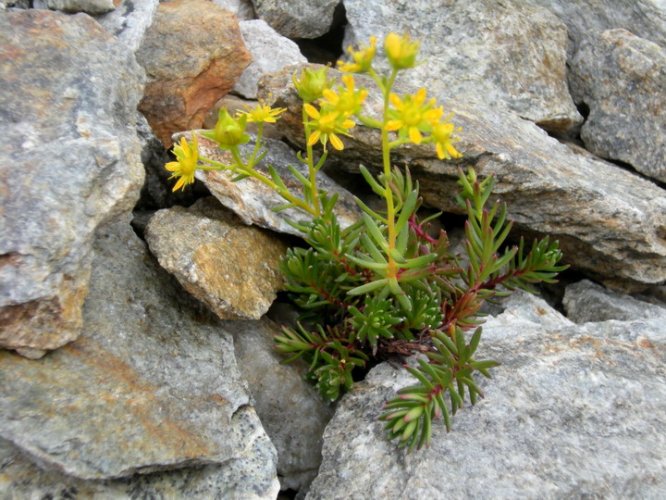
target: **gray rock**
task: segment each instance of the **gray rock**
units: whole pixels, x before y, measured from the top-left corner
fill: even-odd
[[[265,434],[256,428],[257,417],[252,407],[246,406],[239,409],[233,417],[234,424],[238,431],[250,433],[247,447],[234,459],[222,466],[212,465],[136,475],[123,479],[88,481],[69,476],[52,469],[42,469],[8,441],[0,439],[0,498],[6,499],[25,498],[54,498],[58,499],[77,498],[116,499],[157,498],[220,498],[275,499],[280,485],[275,481],[257,482],[251,471],[275,460]]]
[[[124,219],[98,231],[90,292],[84,308],[84,332],[78,340],[37,361],[28,361],[6,351],[0,353],[0,437],[11,442],[42,468],[61,472],[80,479],[110,479],[198,465],[230,466],[234,473],[227,477],[229,490],[239,497],[252,496],[271,497],[277,490],[275,451],[254,412],[248,410],[250,398],[235,361],[232,338],[212,315],[189,304],[187,294],[159,269]]]
[[[96,19],[101,25],[116,37],[123,43],[134,53],[138,50],[144,38],[147,29],[152,24],[159,0],[144,0],[140,1],[130,0],[122,0],[116,9],[104,15],[97,16]]]
[[[213,3],[220,7],[232,12],[237,16],[239,20],[248,20],[255,19],[256,17],[253,6],[250,0],[212,0]]]
[[[252,61],[240,77],[240,78],[232,90],[245,98],[256,99],[257,95],[257,85],[259,80],[264,74],[280,70],[288,65],[307,62],[306,58],[302,55],[297,45],[290,40],[282,36],[273,29],[263,20],[250,20],[239,22],[241,34],[246,46],[252,57]]]
[[[287,246],[275,236],[261,229],[244,225],[239,218],[220,205],[216,199],[209,198],[200,201],[188,209],[177,207],[158,211],[151,219],[146,229],[146,241],[162,266],[176,277],[183,287],[194,296],[206,304],[222,319],[258,319],[266,313],[284,283],[278,266],[286,252]]]
[[[440,162],[430,146],[409,146],[394,150],[393,163],[408,165],[419,182],[425,202],[444,211],[455,212],[461,210],[454,202],[458,167],[473,166],[482,177],[493,173],[497,181],[495,195],[508,204],[509,217],[516,221],[518,230],[550,235],[559,241],[567,262],[588,273],[638,284],[662,283],[666,278],[666,200],[665,191],[654,184],[613,165],[576,152],[548,135],[534,124],[498,109],[478,107],[449,98],[446,108],[454,114],[453,123],[462,128],[456,147],[464,154],[460,162]],[[273,95],[274,105],[288,108],[282,120],[284,134],[294,143],[299,144],[301,132],[296,124],[301,117],[301,106],[293,88],[290,68],[263,79],[260,95]],[[343,169],[355,170],[360,162],[368,167],[381,165],[379,134],[374,129],[358,126],[353,129],[353,139],[345,139],[345,151],[335,155]],[[376,117],[381,105],[379,96],[369,79],[357,77],[357,82],[373,90],[367,100],[366,113]]]
[[[597,322],[609,320],[620,320],[624,321],[639,320],[659,320],[666,323],[666,307],[641,300],[609,290],[588,280],[583,280],[566,287],[563,304],[568,317],[576,323]]]
[[[332,26],[334,10],[341,0],[252,0],[257,16],[265,21],[279,33],[288,38],[316,38],[327,33]]]
[[[662,0],[529,0],[530,3],[544,7],[554,13],[567,25],[570,41],[569,52],[572,56],[576,51],[580,43],[589,35],[595,35],[609,29],[623,28],[640,37],[666,47],[666,3]]]
[[[382,423],[376,420],[383,402],[413,380],[405,371],[383,363],[372,370],[366,380],[343,399],[324,434],[323,463],[308,495],[308,499],[341,498],[470,498],[663,498],[666,493],[666,436],[660,431],[666,418],[666,376],[664,372],[666,332],[662,324],[612,321],[571,326],[565,318],[556,321],[555,314],[544,301],[520,293],[511,301],[506,312],[486,324],[478,355],[498,360],[503,364],[492,370],[494,379],[482,382],[486,397],[474,407],[463,408],[454,419],[452,432],[447,434],[442,425],[434,426],[431,447],[407,455],[385,439]],[[537,318],[551,316],[551,324],[542,326]]]
[[[311,219],[308,214],[295,209],[276,211],[274,210],[286,202],[272,190],[261,183],[250,178],[244,179],[238,182],[231,182],[235,175],[220,171],[197,171],[196,176],[224,206],[232,210],[247,224],[254,224],[274,231],[301,236],[300,232],[288,223],[288,220],[300,222]],[[256,168],[267,174],[267,165],[272,165],[288,185],[296,190],[300,186],[289,171],[287,166],[292,165],[298,169],[301,174],[307,175],[307,168],[297,157],[293,150],[281,141],[265,139],[266,158]],[[335,212],[341,226],[346,227],[358,220],[360,212],[351,193],[335,184],[326,174],[319,172],[318,177],[321,188],[330,193],[339,193],[339,201]],[[200,136],[199,141],[200,154],[208,158],[227,164],[232,161],[230,153],[220,150],[213,141]],[[241,150],[249,155],[254,146],[251,141]],[[174,134],[174,140],[178,140],[181,134]]]
[[[570,82],[575,101],[585,103],[591,112],[581,130],[581,137],[587,149],[599,156],[629,163],[639,172],[666,183],[666,116],[662,110],[666,108],[666,46],[662,47],[622,29],[607,30],[596,36],[588,35],[571,61],[572,70]]]
[[[302,362],[296,362],[286,365],[282,364],[285,358],[276,351],[273,338],[280,333],[280,328],[270,320],[265,319],[261,321],[242,321],[225,323],[225,329],[233,332],[236,356],[241,372],[247,381],[254,400],[254,406],[265,429],[278,451],[278,472],[282,489],[290,489],[301,492],[305,491],[316,474],[321,461],[322,434],[333,413],[333,409],[325,403],[313,385],[303,380],[308,367]]]
[[[116,215],[131,210],[137,199],[145,175],[140,160],[140,143],[136,135],[137,105],[143,90],[143,72],[130,52],[86,14],[70,16],[57,12],[32,9],[23,11],[8,11],[0,17],[0,59],[8,61],[0,75],[0,129],[3,139],[0,149],[0,175],[3,179],[0,221],[0,347],[15,349],[51,350],[77,338],[81,327],[81,307],[87,293],[92,235],[98,225]]]
[[[57,10],[69,13],[75,13],[80,12],[94,15],[105,14],[115,9],[114,0],[33,0],[33,8]]]
[[[348,21],[345,36],[345,44],[365,44],[372,34],[378,37],[378,46],[382,46],[385,35],[390,32],[409,33],[420,41],[420,64],[415,69],[401,74],[401,80],[416,87],[425,87],[429,92],[447,98],[454,98],[459,102],[476,102],[488,107],[509,109],[551,131],[563,132],[576,126],[582,121],[568,92],[566,78],[567,28],[561,21],[547,10],[529,5],[522,1],[441,2],[435,9],[429,0],[400,0],[392,2],[357,0],[346,0],[344,4]]]

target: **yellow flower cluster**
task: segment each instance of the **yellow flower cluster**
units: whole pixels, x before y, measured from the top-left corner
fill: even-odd
[[[319,142],[323,145],[325,151],[329,142],[337,150],[344,150],[344,144],[339,135],[349,135],[349,130],[357,124],[350,118],[360,112],[362,105],[368,94],[367,89],[357,89],[352,75],[346,75],[342,77],[343,86],[333,90],[329,85],[328,79],[317,74],[317,81],[326,82],[316,93],[312,92],[313,85],[308,82],[314,72],[308,73],[306,68],[299,79],[293,78],[300,96],[305,88],[310,92],[307,97],[315,97],[321,107],[318,109],[310,102],[305,101],[304,108],[305,113],[309,119],[306,123],[309,132],[308,141],[308,146],[312,146]],[[325,74],[326,68],[322,68],[322,74]]]

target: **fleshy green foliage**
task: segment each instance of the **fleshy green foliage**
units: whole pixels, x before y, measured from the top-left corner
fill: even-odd
[[[384,42],[392,70],[384,76],[373,71],[376,40],[358,51],[350,50],[351,62],[340,64],[342,70],[367,73],[375,82],[384,100],[380,119],[362,114],[362,104],[369,91],[357,88],[353,76],[345,73],[340,87],[330,80],[326,70],[306,70],[292,80],[304,104],[303,113],[305,153],[298,155],[307,168],[307,176],[292,167],[291,172],[300,189],[292,190],[270,164],[265,175],[254,168],[264,157],[261,151],[263,124],[275,122],[284,109],[261,105],[234,118],[224,110],[215,129],[205,134],[233,155],[233,164],[225,165],[191,154],[201,169],[222,169],[232,172],[237,180],[251,178],[272,188],[285,199],[285,206],[300,209],[312,216],[308,223],[292,223],[303,235],[308,247],[290,248],[282,264],[287,289],[302,313],[297,328],[285,327],[275,341],[288,362],[302,357],[310,366],[308,376],[326,399],[334,400],[353,386],[355,371],[367,369],[370,363],[396,356],[420,355],[417,362],[405,367],[416,381],[387,403],[382,416],[389,436],[410,449],[430,442],[433,421],[441,418],[447,430],[451,428],[451,417],[468,400],[472,405],[483,395],[474,376],[476,372],[487,378],[496,362],[474,358],[481,336],[480,309],[484,302],[519,287],[530,291],[534,283],[551,283],[563,268],[557,242],[544,238],[527,247],[522,239],[518,246],[506,246],[511,227],[504,204],[490,202],[494,178],[479,179],[473,169],[459,172],[457,201],[466,213],[464,259],[452,253],[445,230],[433,235],[428,224],[440,214],[421,219],[418,210],[421,203],[418,184],[413,181],[409,171],[391,167],[390,151],[407,143],[433,145],[440,160],[461,157],[453,145],[456,129],[434,99],[427,99],[425,88],[404,97],[391,92],[398,72],[414,66],[419,43],[391,33]],[[345,148],[341,136],[350,135],[356,121],[381,133],[383,166],[378,176],[360,165],[361,174],[373,192],[385,202],[383,210],[374,210],[357,200],[362,213],[359,222],[342,229],[334,213],[337,198],[319,189],[316,178],[328,155],[327,145],[339,150]],[[256,147],[248,157],[242,157],[238,145],[246,141],[248,123],[257,124]],[[187,168],[175,162],[169,166],[176,177]],[[321,143],[323,153],[316,158],[313,148]]]

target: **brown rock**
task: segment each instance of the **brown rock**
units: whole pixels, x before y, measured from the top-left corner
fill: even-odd
[[[161,4],[137,54],[138,61],[145,69],[149,79],[144,96],[139,108],[144,114],[158,137],[168,147],[172,144],[171,136],[174,132],[201,127],[206,114],[211,106],[231,89],[250,62],[251,57],[242,40],[236,16],[205,0],[178,0]]]
[[[261,229],[245,226],[237,217],[220,206],[216,200],[210,198],[198,202],[189,209],[178,207],[158,211],[151,219],[146,229],[146,238],[152,251],[162,266],[174,275],[187,291],[206,304],[222,319],[259,319],[268,309],[282,286],[282,279],[278,264],[286,251],[285,244]]]

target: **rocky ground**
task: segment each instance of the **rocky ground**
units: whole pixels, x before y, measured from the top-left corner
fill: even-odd
[[[0,338],[0,498],[385,498],[666,498],[666,46],[666,5],[658,0],[520,0],[463,2],[326,0],[173,0],[0,0]],[[452,198],[458,166],[497,177],[496,193],[516,222],[513,237],[547,235],[559,240],[569,266],[559,285],[543,290],[546,300],[519,292],[487,318],[479,354],[502,362],[482,385],[486,398],[457,414],[451,434],[437,427],[430,448],[408,455],[386,440],[377,417],[384,401],[411,381],[404,370],[387,363],[378,365],[335,405],[327,405],[303,378],[304,365],[281,365],[271,339],[294,314],[277,296],[283,287],[277,263],[298,235],[285,219],[297,215],[272,211],[280,201],[249,180],[234,183],[224,173],[203,173],[189,190],[173,194],[163,166],[173,141],[192,130],[209,126],[219,106],[240,107],[262,96],[287,109],[279,126],[269,131],[267,160],[280,171],[297,162],[300,111],[290,76],[309,61],[335,62],[344,47],[392,32],[408,32],[421,41],[421,64],[398,84],[406,90],[424,86],[455,115],[463,159],[444,163],[427,147],[405,146],[397,152],[396,162],[409,164],[429,207],[445,211],[442,223],[454,233],[459,220]],[[332,161],[324,185],[340,194],[339,218],[345,225],[356,219],[360,162],[371,168],[380,161],[375,131],[359,126],[342,154]]]

